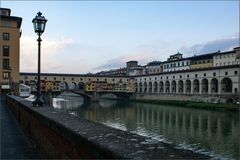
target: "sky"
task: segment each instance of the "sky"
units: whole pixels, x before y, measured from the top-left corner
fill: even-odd
[[[185,57],[218,51],[219,50],[224,51],[231,50],[235,47],[239,46],[239,1],[134,1],[9,1],[1,0],[1,7],[11,9],[11,15],[23,18],[21,29],[22,29],[22,35],[20,41],[20,72],[37,72],[37,36],[34,31],[32,21],[38,11],[42,12],[46,19],[48,19],[45,31],[42,35],[42,72],[53,73],[74,73],[78,74],[93,73],[100,71],[125,67],[127,61],[133,60],[137,60],[141,66],[151,61],[165,61],[171,55],[180,52]]]

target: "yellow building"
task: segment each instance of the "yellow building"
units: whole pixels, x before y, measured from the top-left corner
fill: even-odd
[[[11,10],[9,9],[4,8],[0,8],[0,20],[1,18],[0,25],[0,42],[1,40],[0,47],[1,45],[0,52],[0,93],[4,93],[5,92],[10,88],[10,83],[15,83],[19,82],[20,78],[19,71],[19,62],[20,58],[19,54],[20,44],[19,46],[21,34],[20,26],[21,27],[22,18],[13,16],[11,16]]]

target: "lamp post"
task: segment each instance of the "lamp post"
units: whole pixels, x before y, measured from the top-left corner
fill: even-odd
[[[36,16],[32,21],[34,28],[36,34],[37,32],[38,37],[37,42],[38,40],[38,73],[37,78],[38,76],[37,83],[37,95],[36,99],[33,103],[34,106],[42,106],[44,103],[43,99],[41,95],[40,75],[41,65],[41,51],[40,53],[41,45],[41,40],[42,42],[40,35],[44,32],[47,20],[44,16],[43,17],[41,12],[38,12]]]

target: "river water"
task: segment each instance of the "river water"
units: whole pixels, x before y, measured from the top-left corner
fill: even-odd
[[[159,105],[143,103],[135,103],[122,101],[108,100],[101,99],[100,102],[87,105],[83,105],[83,98],[80,96],[72,94],[63,94],[59,96],[58,95],[57,104],[55,100],[54,107],[60,109],[74,115],[84,117],[92,121],[101,123],[111,127],[127,131],[152,138],[153,139],[173,144],[177,146],[178,148],[189,149],[199,153],[203,153],[211,156],[215,159],[239,159],[240,145],[240,138],[239,113],[198,109],[175,106]]]

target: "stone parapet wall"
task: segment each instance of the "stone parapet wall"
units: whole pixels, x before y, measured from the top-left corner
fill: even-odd
[[[136,159],[189,159],[210,158],[207,156],[203,155],[192,152],[192,151],[177,149],[172,145],[160,142],[124,131],[119,130],[97,123],[92,122],[80,117],[61,112],[49,106],[39,107],[33,107],[31,102],[15,96],[7,96],[6,101],[7,104],[22,127],[25,132],[35,144],[37,148],[41,151],[45,158],[64,159],[121,159],[125,158]]]

